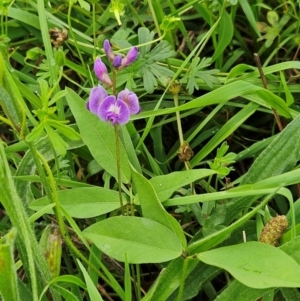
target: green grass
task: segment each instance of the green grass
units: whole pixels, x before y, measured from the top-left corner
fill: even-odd
[[[175,301],[192,300],[245,301],[300,300],[299,236],[300,230],[299,183],[300,132],[299,101],[300,86],[298,82],[300,33],[299,2],[271,1],[143,1],[16,1],[1,2],[0,78],[0,300],[10,301],[111,300]],[[137,94],[141,110],[124,125],[114,127],[110,122],[105,122],[85,108],[91,90],[100,83],[110,95],[116,95],[125,88]],[[103,41],[110,40],[114,54],[124,57],[133,46],[138,47],[138,57],[131,65],[115,69],[103,50]],[[94,60],[99,56],[107,68],[113,84],[108,88],[94,74]]]

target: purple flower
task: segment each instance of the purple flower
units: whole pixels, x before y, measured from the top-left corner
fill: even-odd
[[[136,47],[132,47],[127,54],[122,60],[121,66],[122,68],[127,66],[131,64],[137,59],[138,53],[138,48]]]
[[[108,74],[107,68],[105,64],[104,64],[100,58],[98,58],[95,60],[94,67],[94,71],[96,75],[101,82],[105,84],[109,87],[113,84]]]
[[[97,86],[92,89],[90,94],[88,103],[86,104],[88,111],[89,109],[92,113],[97,114],[99,106],[108,95],[105,89],[101,86]]]
[[[137,95],[133,92],[127,89],[123,90],[119,93],[117,98],[123,101],[127,106],[131,115],[134,115],[140,112],[139,100],[138,99]]]
[[[115,57],[114,52],[113,54],[112,49],[110,43],[108,39],[106,39],[103,44],[103,48],[106,54],[106,55],[110,62],[114,62],[113,61]]]
[[[98,115],[100,119],[107,122],[111,122],[113,125],[117,124],[117,123],[121,125],[125,124],[129,121],[130,115],[130,114],[129,110],[127,106],[121,99],[116,99],[115,95],[110,95],[112,96],[108,96],[103,100],[98,109]]]
[[[122,56],[120,55],[118,55],[114,58],[113,65],[116,69],[117,68],[121,66],[122,60]]]

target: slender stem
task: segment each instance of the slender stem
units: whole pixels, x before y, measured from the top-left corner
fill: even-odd
[[[178,130],[180,146],[182,146],[184,142],[184,140],[182,128],[180,113],[179,111],[176,111],[176,118]],[[175,108],[179,106],[178,95],[179,94],[174,92],[173,95],[174,102]],[[184,162],[186,170],[192,169],[191,168],[189,162],[186,161]],[[191,185],[192,190],[193,190],[193,186]],[[178,91],[179,93],[179,90]]]
[[[75,46],[77,50],[77,52],[83,67],[84,67],[84,70],[88,70],[86,66],[86,64],[82,56],[80,49],[79,49],[77,41],[73,32],[71,20],[71,13],[74,1],[69,1],[68,18],[68,23],[70,35],[71,35],[74,42]]]
[[[182,129],[181,119],[180,116],[180,112],[178,111],[176,111],[176,117],[178,130],[180,145],[182,145],[184,141]],[[173,96],[175,107],[178,107],[179,106],[178,95],[179,94],[174,94]]]
[[[93,21],[93,34],[94,50],[94,57],[96,57],[96,47],[95,43],[96,39],[96,19],[95,8],[95,4],[93,1],[92,6],[92,13],[93,19],[92,17]]]
[[[123,201],[122,196],[121,178],[120,161],[120,144],[118,132],[118,124],[114,125],[115,134],[116,150],[117,171],[117,177],[119,196],[120,204],[122,215],[124,215]]]
[[[117,96],[116,93],[116,82],[117,72],[115,68],[113,68],[113,78],[112,80],[113,84],[112,89],[113,95]]]
[[[264,87],[264,88],[268,90],[268,87],[266,78],[263,71],[260,59],[258,54],[256,53],[254,53],[254,59],[257,65],[260,75],[262,83]],[[272,109],[279,131],[282,131],[283,129],[283,127],[279,116],[277,112],[273,107]]]
[[[154,22],[159,38],[160,37],[162,36],[158,22],[155,11],[153,5],[152,0],[149,0],[148,3],[149,8]]]
[[[185,258],[183,263],[183,268],[181,272],[181,278],[179,290],[176,301],[181,301],[183,296],[184,286],[186,278],[187,266],[189,258]]]
[[[144,24],[142,19],[135,8],[132,5],[130,1],[126,1],[126,3],[135,17],[136,17],[142,27],[146,27],[145,24]]]
[[[135,265],[136,269],[136,273],[137,285],[138,288],[137,293],[137,300],[140,301],[141,299],[141,280],[140,269],[140,265],[138,264]]]

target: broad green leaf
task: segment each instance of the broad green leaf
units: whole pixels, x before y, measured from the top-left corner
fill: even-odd
[[[13,247],[14,241],[16,234],[16,230],[14,229],[8,233],[7,238],[7,242],[4,244],[0,244],[0,294],[4,301],[8,301],[12,300],[16,301],[20,300],[19,298],[17,282],[17,277],[16,270],[14,264],[14,254]]]
[[[88,273],[80,261],[77,258],[77,262],[84,277],[86,283],[88,295],[89,295],[91,301],[103,301],[103,300],[99,292],[95,286]]]
[[[240,301],[249,301],[258,300],[263,294],[272,293],[273,289],[256,289],[248,287],[234,279],[228,286],[218,297],[218,301],[233,301],[231,300]],[[300,235],[287,243],[279,247],[283,251],[289,255],[296,260],[299,265],[300,262],[299,251]],[[283,294],[283,290],[287,294],[294,294],[294,289],[286,288],[281,290]],[[297,298],[291,299],[286,298],[286,300],[291,301],[298,300]]]
[[[114,128],[110,123],[103,122],[98,117],[87,110],[84,101],[73,91],[68,89],[68,94],[65,96],[76,120],[83,140],[96,160],[105,170],[116,178],[117,178],[117,170],[116,147]],[[129,183],[130,181],[131,171],[126,153],[123,144],[120,142],[120,151],[121,173],[122,182]]]
[[[279,249],[263,243],[257,242],[247,242],[240,244],[216,249],[200,253],[196,256],[199,260],[211,265],[217,266],[226,270],[230,273],[239,281],[247,286],[261,289],[275,287],[300,287],[300,266],[294,259]]]
[[[145,218],[126,216],[118,216],[116,217],[112,217],[100,222],[94,224],[83,231],[85,237],[90,240],[103,252],[109,256],[121,262],[125,262],[125,255],[127,258],[127,263],[156,263],[168,261],[178,257],[181,255],[182,249],[181,243],[173,231],[158,222]]]
[[[71,216],[77,218],[89,218],[98,216],[104,214],[108,213],[120,207],[119,195],[117,191],[112,190],[100,187],[85,187],[81,188],[71,189],[65,190],[61,190],[57,192],[59,202],[69,214]],[[43,197],[32,202],[29,204],[30,209],[37,211],[49,204],[49,201],[47,197]],[[53,214],[53,210],[49,210],[47,213]]]
[[[166,175],[157,176],[150,179],[150,182],[155,190],[161,203],[165,201],[178,189],[184,186],[192,183],[197,180],[207,177],[216,173],[215,171],[208,169],[196,169],[194,170],[188,170],[170,173]]]
[[[186,241],[185,236],[182,229],[180,225],[175,218],[168,213],[166,211],[159,200],[157,195],[154,189],[149,180],[135,171],[132,170],[133,182],[137,191],[142,210],[143,216],[159,223],[165,226],[171,230],[180,240],[185,249],[187,244]]]

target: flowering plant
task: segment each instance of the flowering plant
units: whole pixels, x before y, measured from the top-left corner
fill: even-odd
[[[102,86],[98,85],[92,89],[87,104],[87,108],[93,113],[99,116],[100,119],[107,122],[111,122],[114,125],[118,124],[122,125],[127,123],[132,115],[139,113],[140,111],[139,101],[137,95],[133,92],[127,89],[122,90],[118,95],[108,95],[107,91]],[[138,51],[137,47],[132,47],[124,58],[120,55],[115,55],[113,52],[109,41],[105,39],[103,47],[108,59],[112,63],[114,73],[133,63],[136,59],[138,55]],[[102,62],[101,58],[96,58],[94,65],[94,72],[99,80],[108,87],[113,87],[113,91],[115,91],[115,82],[110,79],[106,65]],[[116,76],[112,77],[116,79]]]

